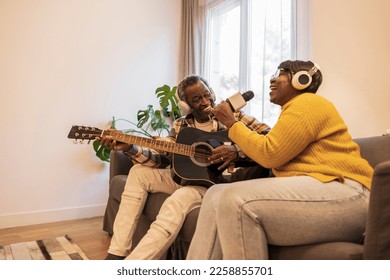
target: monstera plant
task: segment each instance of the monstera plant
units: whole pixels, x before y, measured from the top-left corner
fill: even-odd
[[[132,127],[120,130],[124,133],[129,134],[137,134],[146,137],[151,137],[155,135],[162,136],[170,131],[170,128],[173,121],[181,116],[181,112],[177,105],[177,100],[175,95],[177,87],[176,86],[172,87],[165,85],[155,90],[155,94],[159,101],[160,109],[155,110],[153,105],[148,105],[145,110],[139,110],[137,113],[137,123],[124,119],[117,119],[113,116],[110,128],[115,130],[117,122],[127,122]],[[102,145],[96,139],[93,143],[93,147],[97,157],[103,161],[109,162],[110,158],[110,148]]]

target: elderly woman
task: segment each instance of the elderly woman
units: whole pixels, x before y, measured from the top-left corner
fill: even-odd
[[[270,81],[270,102],[281,106],[281,113],[277,122],[267,135],[261,135],[248,130],[241,122],[236,120],[228,104],[223,103],[212,110],[215,117],[229,129],[229,138],[237,144],[245,154],[261,165],[272,169],[273,177],[229,184],[218,184],[209,189],[204,198],[195,234],[187,256],[188,259],[268,259],[268,244],[284,246],[309,244],[319,242],[342,241],[358,242],[364,231],[368,208],[369,192],[373,171],[367,161],[361,158],[358,145],[353,142],[346,125],[331,102],[315,94],[322,82],[322,75],[319,66],[309,61],[283,61]],[[210,160],[217,160],[219,156],[215,150]]]

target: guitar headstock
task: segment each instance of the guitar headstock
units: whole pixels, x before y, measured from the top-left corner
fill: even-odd
[[[102,134],[102,130],[94,127],[81,126],[73,125],[68,135],[69,140],[70,139],[81,140],[94,140]]]

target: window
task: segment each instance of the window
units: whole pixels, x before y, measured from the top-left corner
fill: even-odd
[[[295,0],[227,0],[214,7],[209,8],[207,15],[207,30],[205,64],[204,75],[218,96],[218,101],[223,100],[238,91],[243,92],[250,89],[255,93],[255,97],[243,109],[246,113],[255,117],[271,126],[275,124],[281,108],[269,102],[269,79],[281,61],[296,58],[296,13]]]

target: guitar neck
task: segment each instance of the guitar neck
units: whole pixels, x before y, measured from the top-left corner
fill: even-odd
[[[128,144],[135,144],[144,147],[151,148],[167,152],[186,156],[190,156],[190,157],[195,155],[195,148],[189,145],[177,143],[172,143],[167,141],[159,140],[148,138],[125,134],[121,132],[115,131],[103,131],[102,133],[114,140]]]

